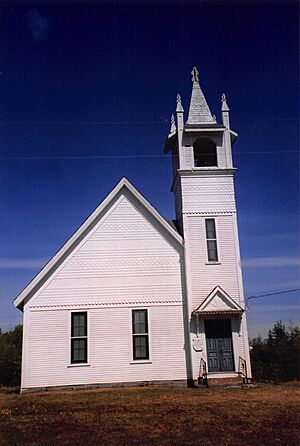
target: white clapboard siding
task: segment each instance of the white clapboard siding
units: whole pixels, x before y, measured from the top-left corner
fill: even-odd
[[[186,379],[186,362],[184,346],[184,340],[180,254],[164,234],[151,224],[141,210],[135,207],[128,196],[121,196],[112,207],[45,283],[25,306],[24,317],[24,328],[26,335],[22,376],[22,388],[43,387],[84,384]],[[71,313],[73,309],[88,310],[88,338],[89,366],[70,366],[70,325]],[[131,317],[132,308],[148,308],[149,319],[151,363],[143,364],[133,363],[132,350]]]
[[[205,176],[201,174],[201,177],[194,175],[196,176],[182,177],[181,179],[182,201],[182,211],[184,214],[189,213],[214,212],[236,212],[233,178],[232,175]]]
[[[185,168],[190,169],[194,167],[194,160],[193,151],[193,147],[185,147],[184,154],[184,158]]]
[[[186,247],[189,254],[190,276],[190,281],[192,289],[192,302],[193,308],[197,308],[216,286],[220,286],[235,300],[240,303],[240,296],[237,269],[237,258],[236,254],[234,225],[235,221],[231,215],[219,215],[214,217],[216,222],[217,232],[218,255],[220,260],[219,264],[209,264],[207,260],[207,250],[205,228],[205,217],[192,215],[186,218],[187,225],[186,230]]]
[[[27,311],[25,316],[27,331],[30,326],[23,367],[22,388],[43,387],[65,385],[146,381],[165,380],[185,380],[187,376],[186,365],[182,306],[155,306],[148,309],[150,349],[150,363],[134,363],[132,349],[132,308],[126,307],[88,309],[88,366],[70,366],[70,310],[35,310]]]
[[[238,368],[239,357],[243,358],[244,359],[248,359],[247,354],[247,352],[245,352],[245,346],[243,328],[240,320],[236,318],[232,318],[232,336],[233,346],[234,356],[236,367],[237,370]]]
[[[109,213],[105,215],[72,253],[66,259],[62,264],[29,302],[31,308],[37,307],[96,304],[111,302],[117,299],[118,303],[139,301],[166,302],[182,301],[182,290],[180,266],[180,254],[169,242],[146,218],[141,211],[134,206],[128,197],[121,196]]]
[[[218,147],[217,147],[218,165],[219,168],[226,168],[227,166],[225,151],[224,147],[220,146]]]

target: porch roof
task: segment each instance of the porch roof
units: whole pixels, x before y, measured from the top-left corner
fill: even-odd
[[[215,315],[213,316],[220,315],[239,315],[243,313],[244,311],[243,309],[221,310],[216,310],[204,311],[200,309],[197,309],[192,312],[192,314],[202,315],[204,316]]]
[[[205,316],[214,315],[234,315],[243,314],[244,310],[234,299],[219,286],[216,286],[198,307],[192,311],[192,314],[197,314]]]

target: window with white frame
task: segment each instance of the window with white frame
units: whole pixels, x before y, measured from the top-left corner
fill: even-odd
[[[141,310],[132,310],[132,325],[133,347],[133,360],[149,360],[149,343],[148,320],[148,313],[146,309]]]
[[[87,343],[88,339],[87,334],[87,312],[72,312],[71,315],[71,364],[87,363]]]
[[[205,219],[206,237],[207,249],[207,257],[209,262],[218,262],[218,256],[217,241],[216,230],[215,219],[213,218],[207,218],[209,219]]]

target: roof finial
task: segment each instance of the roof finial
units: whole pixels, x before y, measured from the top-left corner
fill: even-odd
[[[176,130],[176,126],[175,121],[174,114],[172,114],[171,119],[171,124],[170,133],[174,133]]]
[[[192,82],[199,82],[199,73],[196,67],[193,67],[192,72],[191,70],[192,78]]]
[[[177,95],[177,100],[176,98],[177,103],[176,112],[182,112],[184,111],[182,105],[181,101],[181,97],[179,93]]]
[[[226,98],[225,94],[223,92],[222,97],[222,111],[229,111],[229,109]]]

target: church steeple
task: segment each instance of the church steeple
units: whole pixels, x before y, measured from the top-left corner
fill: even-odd
[[[189,125],[194,125],[208,123],[216,123],[212,115],[203,93],[200,86],[199,81],[199,73],[196,67],[193,67],[191,74],[192,74],[192,91],[189,109],[188,114],[188,118],[186,123]]]
[[[229,109],[225,95],[222,95],[221,118],[218,123],[216,117],[212,115],[199,83],[199,73],[195,66],[192,71],[192,90],[187,119],[184,114],[184,102],[178,94],[176,108],[176,126],[173,118],[171,122],[171,130],[167,137],[164,149],[165,153],[172,152],[173,180],[171,190],[174,195],[177,227],[184,240],[184,247],[187,299],[191,315],[190,319],[193,364],[207,364],[208,373],[222,372],[237,372],[241,358],[247,363],[246,367],[250,376],[250,362],[246,322],[244,313],[243,292],[234,187],[234,175],[236,171],[232,164],[232,146],[238,135],[230,128]],[[222,327],[227,330],[232,349],[225,361],[222,351],[217,352],[204,340],[212,336],[212,327]],[[210,308],[201,304],[209,302],[213,302]]]

